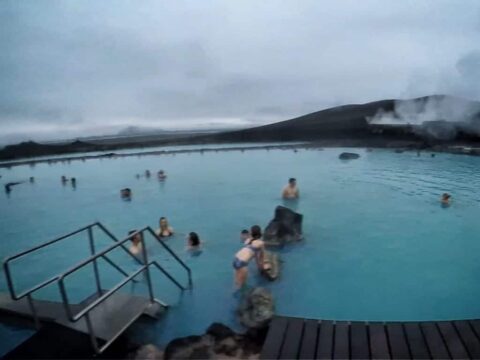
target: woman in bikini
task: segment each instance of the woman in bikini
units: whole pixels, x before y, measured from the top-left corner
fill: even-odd
[[[253,225],[250,232],[251,237],[245,241],[245,246],[236,253],[233,263],[233,267],[235,272],[235,284],[238,289],[242,288],[246,282],[248,274],[248,265],[251,260],[255,258],[257,266],[261,272],[264,268],[263,260],[264,254],[264,243],[261,237],[262,237],[261,228],[257,225]]]

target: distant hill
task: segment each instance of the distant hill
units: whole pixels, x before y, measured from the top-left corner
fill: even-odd
[[[262,126],[233,131],[207,133],[195,131],[189,132],[182,131],[160,134],[144,133],[138,128],[132,127],[125,130],[126,136],[103,137],[82,141],[58,144],[39,144],[32,141],[8,146],[0,150],[0,160],[9,160],[39,156],[95,151],[108,151],[127,148],[157,146],[177,144],[196,144],[238,142],[320,141],[329,146],[400,146],[407,143],[416,146],[427,146],[440,142],[464,142],[480,144],[480,102],[473,101],[442,95],[435,95],[407,100],[384,100],[361,104],[346,105],[323,110],[288,120]]]
[[[435,139],[435,129],[446,126],[455,129],[453,138],[458,135],[475,138],[480,136],[480,122],[480,102],[471,101],[443,95],[435,95],[408,100],[385,100],[361,104],[340,106],[312,113],[288,120],[272,124],[236,131],[220,133],[204,138],[209,141],[294,141],[335,140],[340,143],[345,139],[371,141],[375,139],[385,141],[397,139],[410,140],[414,141],[429,138]],[[429,131],[424,131],[425,125],[429,125]],[[390,122],[382,122],[383,117]],[[454,140],[451,136],[448,140]],[[420,123],[422,119],[426,120]]]

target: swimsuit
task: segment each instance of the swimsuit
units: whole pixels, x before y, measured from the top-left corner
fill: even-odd
[[[248,266],[248,262],[246,261],[241,260],[236,257],[235,258],[232,264],[235,270],[238,270],[244,267]]]
[[[236,269],[237,270],[242,268],[248,266],[248,261],[244,261],[239,259],[236,257],[235,256],[232,266],[233,264],[234,269]],[[253,245],[249,244],[244,246],[249,249],[255,254],[257,254],[261,249],[262,248],[251,246]]]

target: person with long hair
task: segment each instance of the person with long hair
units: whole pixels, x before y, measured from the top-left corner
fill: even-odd
[[[162,238],[164,238],[172,236],[174,233],[174,231],[172,227],[170,226],[166,217],[161,217],[159,221],[159,228],[157,231],[157,235]]]

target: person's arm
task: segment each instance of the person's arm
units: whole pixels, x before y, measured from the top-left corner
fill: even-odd
[[[287,198],[288,196],[288,192],[286,187],[285,187],[282,192],[282,196],[283,198]]]
[[[256,254],[256,258],[257,266],[259,270],[263,270],[264,256],[264,245],[262,240],[262,244],[260,247],[261,250]]]

